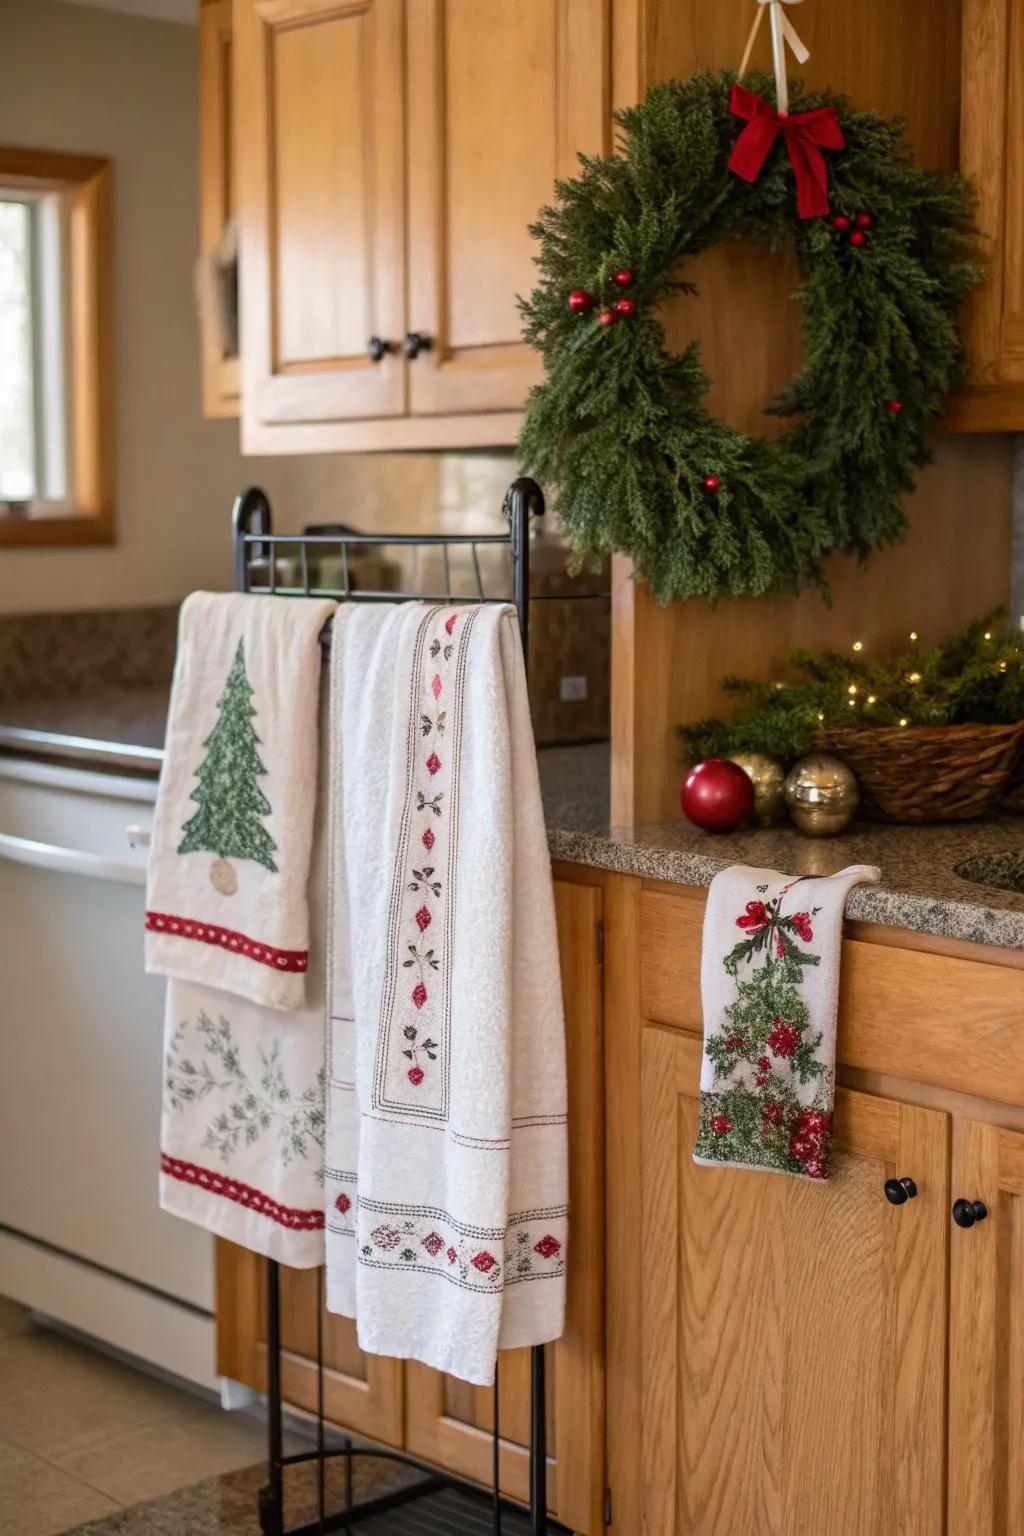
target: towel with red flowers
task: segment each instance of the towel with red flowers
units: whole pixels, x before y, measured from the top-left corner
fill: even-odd
[[[833,1122],[836,1026],[843,913],[848,893],[855,884],[877,882],[881,873],[873,866],[851,866],[825,878],[793,878],[775,871],[737,865],[720,872],[711,883],[704,925],[701,976],[704,1028],[699,1131],[693,1157],[697,1163],[773,1171],[817,1179],[829,1177]]]

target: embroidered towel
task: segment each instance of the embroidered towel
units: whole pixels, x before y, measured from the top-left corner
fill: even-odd
[[[308,895],[311,925],[307,1007],[289,1015],[212,988],[172,978],[167,983],[161,1137],[160,1204],[166,1211],[195,1223],[250,1250],[295,1268],[318,1267],[324,1260],[325,1019],[326,853],[327,771],[322,772],[318,791]]]
[[[184,602],[149,867],[146,922],[146,970],[229,992],[271,1008],[294,1009],[303,1006],[309,944],[308,879],[317,769],[317,719],[321,657],[318,635],[335,606],[330,602],[198,592]]]
[[[563,1019],[552,886],[518,628],[509,607],[431,608],[353,606],[338,617],[332,644],[332,718],[328,1109],[326,1177],[328,1308],[356,1319],[359,1343],[368,1352],[418,1360],[481,1386],[493,1381],[497,1349],[557,1339],[563,1326],[567,1219],[566,1096]]]
[[[712,880],[704,921],[701,978],[704,1032],[699,1133],[693,1158],[699,1163],[768,1170],[815,1178],[828,1178],[834,1092],[835,1041],[842,921],[847,894],[854,884],[878,881],[878,868],[853,865],[829,877],[795,879],[771,870],[733,865]]]

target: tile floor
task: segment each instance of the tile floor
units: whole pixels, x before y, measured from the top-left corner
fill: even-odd
[[[0,1297],[0,1536],[52,1536],[137,1503],[262,1460],[265,1445],[262,1425],[250,1415],[224,1412],[207,1400],[149,1376],[61,1334],[35,1326],[23,1308]]]

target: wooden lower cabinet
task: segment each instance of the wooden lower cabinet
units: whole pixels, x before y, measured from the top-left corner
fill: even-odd
[[[987,1216],[968,1229],[953,1226],[951,1235],[949,1457],[949,1533],[971,1532],[973,1536],[1009,1536],[1024,1531],[1024,1134],[992,1125],[957,1119],[953,1130],[952,1196],[985,1204]]]
[[[612,1303],[606,1311],[608,1463],[613,1536],[1020,1536],[1024,1531],[1024,1195],[1024,965],[1015,953],[934,940],[855,924],[844,939],[839,1010],[835,1169],[827,1184],[694,1164],[702,1045],[699,982],[704,893],[617,876],[603,892],[607,927],[605,1026],[607,1284]],[[886,1180],[912,1177],[918,1193],[897,1206],[885,1199]],[[952,1220],[955,1201],[981,1202],[984,1214],[965,1229]]]
[[[362,1353],[356,1342],[355,1323],[322,1310],[325,1418],[357,1435],[396,1446],[402,1443],[404,1381],[401,1362]],[[265,1392],[267,1363],[265,1265],[259,1257],[223,1240],[217,1243],[218,1373]],[[316,1351],[317,1271],[280,1268],[282,1364],[282,1390],[285,1403],[304,1412],[316,1413]]]
[[[948,1115],[840,1090],[836,1106],[838,1170],[829,1184],[697,1166],[691,1158],[698,1125],[701,1040],[653,1025],[644,1028],[642,1044],[642,1161],[640,1239],[642,1254],[642,1513],[646,1536],[887,1532],[938,1533],[942,1527],[948,1151]],[[886,1178],[913,1172],[919,1197],[895,1208],[882,1193]]]
[[[548,1498],[549,1511],[579,1536],[598,1536],[604,1525],[603,1190],[601,884],[560,877],[555,883],[569,1065],[569,1112],[571,1245],[565,1333],[547,1352]],[[355,1435],[399,1448],[461,1476],[489,1485],[492,1475],[493,1394],[418,1365],[361,1353],[353,1322],[323,1312],[326,1418]],[[264,1263],[254,1255],[221,1240],[218,1245],[218,1371],[223,1375],[264,1391],[266,1379]],[[315,1412],[317,1272],[281,1269],[282,1383],[286,1404]],[[500,1480],[504,1492],[527,1501],[530,1388],[530,1351],[515,1349],[499,1355]]]

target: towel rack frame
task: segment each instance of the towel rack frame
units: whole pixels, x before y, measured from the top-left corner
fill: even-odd
[[[496,1536],[553,1536],[562,1530],[547,1515],[547,1447],[544,1346],[531,1349],[531,1384],[528,1516],[500,1491],[499,1374],[494,1385],[492,1444],[492,1482],[489,1521],[480,1506],[485,1496],[479,1486],[429,1465],[406,1452],[358,1446],[346,1435],[339,1446],[326,1446],[323,1379],[322,1270],[316,1273],[316,1450],[284,1454],[281,1361],[280,1265],[267,1259],[267,1398],[268,1482],[259,1493],[259,1521],[264,1536],[314,1536],[337,1531],[351,1532],[356,1526],[393,1508],[403,1508],[402,1532],[441,1530],[426,1511],[434,1494],[454,1490],[465,1502],[458,1529],[467,1536],[490,1531]],[[341,601],[513,602],[518,616],[524,652],[528,656],[529,612],[529,540],[531,520],[544,514],[544,497],[537,481],[521,476],[510,485],[503,504],[506,532],[493,534],[407,534],[336,532],[294,535],[273,533],[271,504],[264,490],[250,486],[235,499],[232,516],[236,591],[281,596],[329,597]],[[354,589],[348,552],[364,547],[441,548],[446,590],[438,592]],[[424,1480],[353,1507],[352,1459],[362,1455],[391,1460],[424,1472]],[[285,1525],[285,1468],[312,1461],[317,1465],[317,1520],[294,1528]],[[507,546],[511,564],[509,589],[495,596],[486,591],[478,551],[487,546]],[[341,562],[341,584],[323,588],[310,580],[310,551],[338,552]],[[345,1472],[345,1508],[329,1514],[326,1505],[326,1462],[341,1457]],[[467,550],[475,578],[475,593],[457,594],[451,590],[451,550]],[[279,561],[284,555],[297,559],[302,581],[279,581]],[[266,565],[267,580],[254,580],[255,562]],[[417,1523],[415,1506],[423,1503],[423,1526]]]

